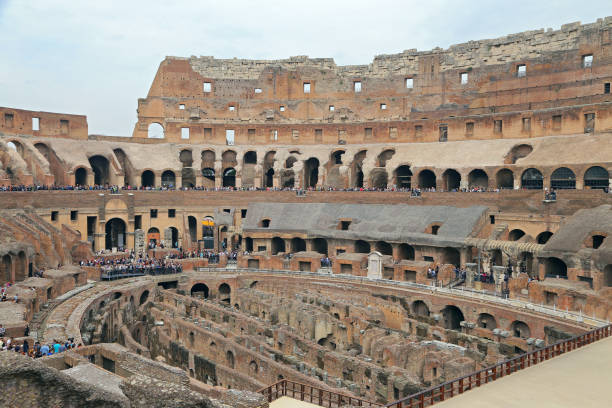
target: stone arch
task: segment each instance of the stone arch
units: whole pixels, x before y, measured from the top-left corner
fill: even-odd
[[[144,187],[155,187],[155,174],[150,170],[146,170],[141,173],[141,186]]]
[[[148,299],[150,291],[146,290],[145,291],[144,290],[140,296],[139,301],[139,305],[143,305]]]
[[[203,283],[197,283],[192,286],[192,287],[190,291],[191,296],[206,299],[209,297],[209,289],[207,285]]]
[[[413,247],[405,243],[403,243],[398,246],[398,253],[399,259],[406,260],[414,260],[415,258],[415,251]]]
[[[388,174],[385,168],[373,168],[370,173],[371,183],[371,187],[378,189],[383,189],[387,188],[388,180]]]
[[[561,167],[554,170],[551,175],[550,184],[551,189],[576,189],[576,177],[574,172],[570,169],[566,167]]]
[[[279,254],[277,253],[282,253],[286,252],[285,243],[285,242],[282,238],[278,237],[273,237],[271,241],[271,254],[274,255]]]
[[[201,154],[202,168],[211,167],[209,168],[214,168],[215,161],[216,159],[216,152],[210,149],[206,149],[201,152]]]
[[[94,184],[99,185],[103,185],[110,184],[110,166],[109,161],[106,157],[99,155],[94,155],[88,159],[91,167],[94,173]]]
[[[515,164],[517,160],[518,160],[527,156],[533,151],[533,147],[528,144],[520,144],[514,146],[507,154],[505,157],[504,163],[509,164]]]
[[[233,352],[230,350],[229,349],[226,353],[226,361],[229,368],[234,369],[235,367],[235,358]]]
[[[471,189],[476,188],[487,189],[489,180],[487,173],[481,169],[473,169],[468,175],[468,188]]]
[[[529,327],[525,322],[517,320],[516,320],[512,322],[511,327],[512,336],[520,338],[525,339],[529,338],[531,334],[531,331]]]
[[[430,311],[428,306],[424,301],[420,300],[417,300],[411,303],[411,311],[413,315],[424,317],[429,317],[430,315]]]
[[[306,251],[306,243],[304,239],[298,237],[294,237],[291,241],[291,252],[301,252]]]
[[[238,165],[237,160],[237,153],[233,150],[227,150],[222,153],[222,163],[224,168],[229,167],[234,167]]]
[[[558,258],[554,257],[546,258],[545,264],[545,268],[546,276],[551,277],[567,278],[567,266],[564,261]]]
[[[357,253],[362,253],[369,254],[371,251],[371,246],[367,241],[361,240],[356,240],[354,246],[354,251]]]
[[[367,154],[367,150],[362,150],[355,154],[352,164],[352,175],[353,179],[351,184],[353,187],[362,188],[364,183],[363,162]]]
[[[15,282],[23,281],[27,276],[27,270],[28,266],[27,257],[24,251],[19,251],[16,258],[15,267]]]
[[[510,241],[517,241],[523,237],[524,235],[525,237],[525,233],[523,230],[519,229],[514,229],[509,232],[508,239]]]
[[[512,171],[506,168],[504,168],[499,170],[496,174],[496,185],[498,189],[514,189],[514,175]]]
[[[124,220],[120,218],[112,218],[106,222],[105,227],[106,239],[105,243],[105,247],[108,251],[114,247],[124,247],[126,243],[126,237],[127,229],[126,224]]]
[[[378,167],[385,167],[388,161],[393,157],[395,153],[395,149],[385,149],[378,155],[377,160]]]
[[[316,187],[319,179],[319,160],[313,157],[308,159],[305,163],[304,168],[304,184],[305,188],[312,188]]]
[[[249,370],[252,375],[256,375],[258,372],[259,370],[258,365],[254,360],[249,363]]]
[[[236,185],[236,170],[232,167],[228,167],[230,168],[226,168],[223,172],[223,178],[222,183],[223,187],[235,187]]]
[[[461,330],[460,323],[465,320],[464,315],[460,308],[456,306],[452,305],[448,305],[442,310],[443,326],[444,328],[454,330]]]
[[[328,255],[328,244],[326,239],[322,238],[314,238],[312,242],[313,250],[321,254]]]
[[[379,252],[383,255],[393,255],[392,246],[390,243],[383,241],[377,241],[375,245],[375,250]]]
[[[427,189],[436,188],[436,176],[433,171],[428,169],[423,169],[425,170],[420,171],[418,177],[418,187],[422,189]]]
[[[12,259],[10,255],[6,254],[2,257],[2,258],[0,266],[2,271],[2,274],[0,275],[0,279],[2,279],[4,283],[13,281],[12,280]]]
[[[445,190],[448,191],[459,190],[461,185],[461,177],[460,173],[453,169],[448,169],[442,174],[443,180],[443,185]]]
[[[526,189],[543,189],[543,176],[541,172],[537,169],[533,168],[528,168],[522,173],[521,178],[521,188]]]
[[[176,179],[175,174],[172,170],[167,170],[162,173],[161,177],[161,181],[162,187],[176,187]]]
[[[193,163],[193,154],[192,150],[188,149],[184,149],[180,151],[179,156],[179,160],[182,164],[182,167],[192,167]]]
[[[608,171],[604,168],[600,166],[593,166],[586,170],[584,177],[584,187],[594,189],[604,189],[609,188],[609,182],[610,176]]]
[[[257,164],[257,155],[256,151],[251,150],[246,152],[245,153],[243,157],[243,164]]]
[[[478,317],[477,322],[477,326],[484,329],[493,330],[497,327],[497,323],[495,317],[490,314],[486,313],[481,313]]]
[[[398,188],[406,189],[410,189],[411,187],[412,172],[409,165],[399,165],[395,170],[394,175],[395,183]]]
[[[87,179],[87,170],[83,167],[78,167],[75,171],[75,185],[78,186],[85,186],[88,184]]]
[[[538,244],[546,244],[548,241],[553,235],[553,233],[549,231],[544,231],[537,235],[536,240]]]
[[[219,301],[229,304],[230,304],[231,294],[231,289],[230,285],[226,283],[222,283],[219,287],[218,289],[219,297]]]
[[[161,139],[165,138],[165,132],[164,128],[161,124],[157,122],[154,122],[150,124],[149,123],[147,137],[150,138]]]

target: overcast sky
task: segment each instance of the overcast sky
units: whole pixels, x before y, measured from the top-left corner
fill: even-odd
[[[146,96],[158,66],[165,56],[211,55],[220,58],[284,58],[297,55],[334,58],[337,64],[367,64],[378,54],[396,53],[412,48],[427,50],[473,40],[492,38],[527,30],[551,27],[557,30],[563,24],[576,21],[589,22],[612,14],[611,0],[593,1],[507,1],[483,0],[452,1],[334,0],[283,1],[263,0],[121,1],[59,0],[0,0],[0,106],[88,115],[89,134],[131,135],[136,119],[137,98]]]

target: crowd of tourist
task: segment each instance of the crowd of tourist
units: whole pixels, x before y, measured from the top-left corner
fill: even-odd
[[[29,339],[24,339],[20,344],[11,337],[5,337],[6,331],[0,324],[0,351],[21,353],[32,358],[38,358],[62,353],[68,350],[74,349],[82,347],[82,343],[77,345],[74,341],[74,338],[70,338],[65,341],[61,341],[55,340],[49,343],[41,343],[37,341],[31,346]],[[27,327],[26,328],[25,338],[29,336],[29,331]]]

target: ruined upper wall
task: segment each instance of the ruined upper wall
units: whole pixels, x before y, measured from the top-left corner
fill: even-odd
[[[87,117],[84,115],[79,115],[26,110],[4,107],[0,107],[0,132],[9,135],[26,135],[38,137],[65,137],[75,139],[87,139],[88,135],[88,130]]]

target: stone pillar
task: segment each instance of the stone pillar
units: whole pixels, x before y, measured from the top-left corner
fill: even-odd
[[[154,184],[155,182],[155,187],[161,187],[162,183],[161,182],[161,174],[159,173],[155,173]]]
[[[465,264],[466,272],[466,277],[465,286],[468,287],[473,287],[474,277],[475,276],[477,272],[478,266],[476,263],[467,263]]]
[[[501,294],[504,282],[504,277],[506,269],[506,267],[502,266],[493,266],[492,268],[493,272],[493,276],[495,283],[496,293]]]
[[[519,190],[521,187],[521,174],[516,174],[514,175],[513,186],[515,190]]]
[[[134,233],[134,249],[137,254],[142,253],[143,255],[146,251],[145,232],[141,229],[137,229]]]
[[[172,231],[170,227],[164,229],[163,238],[163,243],[165,248],[172,248],[172,243],[173,245],[172,238]]]
[[[375,279],[382,279],[382,256],[377,252],[373,252],[368,255],[368,268],[367,277]]]
[[[215,173],[215,186],[216,188],[220,188],[222,185],[222,175],[221,175],[216,172]]]
[[[197,173],[195,179],[196,186],[203,186],[204,182],[203,181],[204,177],[202,176],[201,171],[198,175]]]
[[[180,175],[175,176],[175,180],[174,187],[177,188],[177,189],[182,187],[182,174]]]
[[[105,249],[106,242],[105,241],[106,233],[95,233],[94,236],[94,240],[95,244],[94,245],[95,251],[100,251]],[[103,228],[104,228],[104,224],[101,224]]]
[[[95,181],[95,175],[93,171],[87,171],[87,183],[88,185],[93,186]]]

